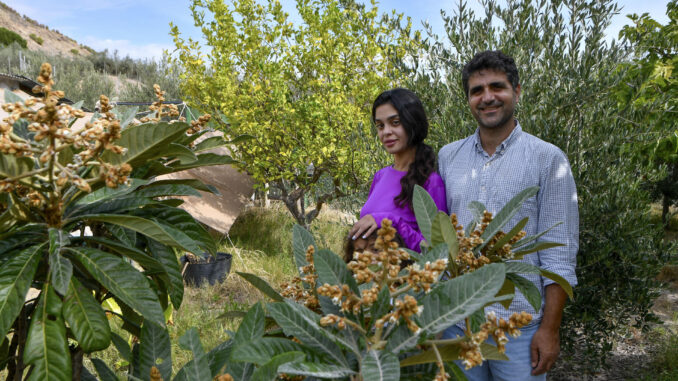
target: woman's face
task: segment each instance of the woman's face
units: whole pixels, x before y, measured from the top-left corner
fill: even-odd
[[[375,124],[377,131],[378,137],[387,152],[391,154],[397,154],[405,151],[408,147],[408,135],[400,121],[400,117],[396,109],[388,102],[377,107],[375,111]]]

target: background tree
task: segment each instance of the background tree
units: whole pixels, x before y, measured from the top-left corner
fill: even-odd
[[[453,15],[443,14],[447,38],[429,37],[426,58],[415,61],[416,74],[410,86],[424,98],[431,112],[432,134],[438,147],[473,133],[477,125],[469,113],[461,82],[461,68],[478,50],[499,49],[514,57],[520,69],[522,92],[516,115],[524,130],[558,146],[569,156],[578,189],[580,212],[580,245],[577,263],[578,286],[575,291],[575,301],[567,307],[561,336],[564,348],[587,358],[580,364],[592,371],[602,365],[616,333],[630,324],[644,327],[654,319],[649,310],[658,292],[655,276],[669,254],[662,242],[662,228],[651,223],[649,213],[650,197],[643,189],[638,163],[621,149],[626,144],[642,144],[647,141],[644,125],[628,122],[630,110],[619,109],[614,93],[624,78],[624,70],[618,70],[618,64],[628,59],[628,50],[614,42],[606,44],[604,32],[614,14],[620,11],[613,1],[588,2],[580,0],[507,1],[503,6],[491,0],[482,1],[486,14],[477,16],[461,2]],[[583,348],[575,348],[575,343],[583,343]]]
[[[278,1],[272,0],[260,4],[252,0],[234,0],[229,6],[222,0],[192,2],[191,9],[196,25],[201,28],[209,50],[203,54],[197,41],[183,39],[177,27],[172,29],[177,51],[176,61],[183,67],[182,89],[191,103],[204,110],[223,113],[228,121],[223,127],[228,134],[248,134],[252,139],[238,141],[234,154],[240,168],[251,174],[259,183],[259,187],[273,187],[299,224],[308,228],[326,202],[346,193],[346,186],[366,183],[376,167],[380,151],[371,129],[369,114],[372,101],[381,91],[395,86],[402,77],[393,65],[394,58],[403,57],[407,47],[414,43],[409,38],[409,23],[401,32],[379,17],[376,6],[365,7],[350,0],[307,1],[297,0],[296,7],[302,21],[292,24]],[[315,202],[312,208],[306,209],[308,200]]]
[[[646,128],[652,141],[639,150],[629,146],[631,151],[637,152],[643,162],[647,163],[652,168],[661,170],[658,175],[649,176],[653,196],[662,201],[662,219],[666,227],[670,220],[669,207],[678,201],[678,78],[674,70],[678,63],[678,3],[674,0],[667,5],[668,25],[663,25],[654,20],[646,13],[640,16],[634,14],[629,16],[633,23],[624,27],[620,35],[633,46],[633,61],[621,65],[626,74],[624,83],[617,89],[621,107],[631,108],[633,117],[628,123],[638,123]]]

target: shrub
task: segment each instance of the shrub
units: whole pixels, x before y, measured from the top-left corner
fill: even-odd
[[[26,370],[33,379],[56,379],[65,380],[85,378],[82,363],[83,354],[105,349],[113,342],[123,358],[130,362],[132,375],[147,374],[155,364],[166,379],[171,374],[170,345],[163,312],[171,305],[178,309],[183,299],[183,281],[175,250],[216,253],[216,244],[200,224],[178,206],[176,196],[199,195],[198,190],[210,191],[206,185],[196,180],[156,180],[159,175],[205,166],[232,163],[231,157],[205,152],[205,144],[191,144],[203,134],[204,117],[194,124],[158,122],[167,112],[164,107],[155,107],[150,123],[131,125],[136,109],[123,115],[113,112],[107,98],[101,97],[101,113],[91,122],[78,127],[74,121],[85,116],[77,107],[56,104],[64,92],[52,90],[51,66],[43,63],[39,78],[44,96],[38,103],[46,105],[38,110],[31,109],[36,103],[35,98],[24,101],[8,91],[3,109],[12,115],[0,122],[0,336],[0,365],[8,367],[8,379],[20,378]],[[112,333],[105,313],[117,315],[125,322],[122,327],[141,341],[132,347]],[[38,289],[38,295],[30,300],[26,297],[30,286]],[[210,148],[221,145],[210,139]],[[155,351],[161,342],[166,350]]]
[[[79,50],[74,48],[69,50],[71,51],[70,52],[74,55],[79,55]]]
[[[37,44],[42,45],[44,41],[41,37],[38,36],[33,33],[32,32],[29,36],[32,40],[36,42]]]
[[[0,27],[0,45],[10,45],[15,42],[19,44],[23,49],[27,48],[27,44],[26,40],[22,38],[19,34],[3,27]]]

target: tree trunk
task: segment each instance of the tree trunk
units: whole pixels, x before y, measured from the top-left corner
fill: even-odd
[[[80,381],[82,372],[83,362],[83,351],[79,345],[75,349],[71,350],[72,372],[72,381]]]

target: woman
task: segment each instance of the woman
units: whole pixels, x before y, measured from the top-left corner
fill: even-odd
[[[445,189],[442,179],[436,172],[436,156],[431,147],[423,143],[428,133],[428,122],[423,105],[416,95],[408,89],[397,88],[383,92],[376,98],[372,110],[372,118],[377,130],[378,137],[387,152],[393,156],[393,164],[380,170],[374,175],[368,198],[361,211],[360,219],[351,229],[348,236],[354,240],[369,237],[381,224],[382,218],[389,218],[409,249],[420,252],[420,242],[424,239],[417,224],[412,205],[413,192],[415,184],[422,186],[431,195],[439,210],[447,212],[446,204]]]

